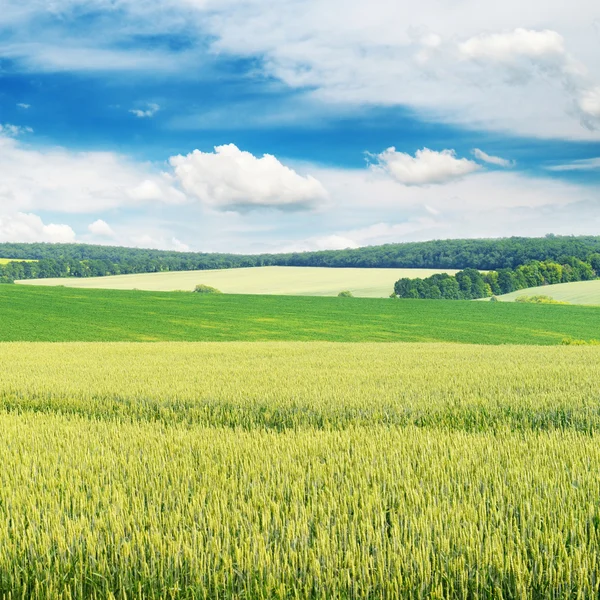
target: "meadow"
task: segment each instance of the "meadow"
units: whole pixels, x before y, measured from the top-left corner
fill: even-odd
[[[600,306],[600,280],[594,280],[590,281],[584,281],[550,285],[525,289],[503,295],[497,296],[498,300],[503,301],[513,302],[520,296],[535,296],[542,295],[551,297],[555,300],[572,304],[595,305]]]
[[[438,341],[483,344],[561,344],[565,338],[587,341],[600,339],[600,308],[585,306],[539,306],[486,302],[345,298],[229,295],[207,296],[185,292],[178,293],[113,290],[93,290],[13,285],[0,285],[0,341],[260,341],[433,342]]]
[[[427,277],[440,272],[447,272],[452,275],[457,271],[444,271],[429,269],[337,268],[267,266],[260,267],[212,270],[165,272],[86,278],[64,278],[25,280],[19,283],[31,285],[63,285],[67,287],[158,291],[193,290],[198,283],[208,285],[230,294],[268,294],[281,295],[336,296],[341,291],[348,290],[358,297],[388,298],[393,291],[395,282],[402,277]]]
[[[240,343],[162,344],[0,343],[0,431],[0,597],[41,599],[92,598],[212,598],[453,598],[596,598],[600,581],[600,472],[599,347],[535,347],[438,344]]]

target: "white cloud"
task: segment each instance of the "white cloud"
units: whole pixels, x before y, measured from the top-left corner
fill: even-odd
[[[428,118],[475,127],[546,137],[600,139],[600,131],[585,129],[599,125],[594,102],[587,97],[600,81],[597,23],[598,13],[597,0],[579,0],[573,7],[562,0],[510,0],[481,7],[477,0],[454,2],[394,0],[378,0],[365,9],[364,0],[282,0],[269,4],[261,0],[119,0],[56,0],[52,2],[4,0],[0,23],[18,33],[0,45],[0,56],[15,60],[26,70],[125,71],[178,73],[184,77],[225,55],[250,57],[255,68],[291,87],[303,89],[321,105],[406,105]],[[181,35],[192,42],[190,49],[139,48],[135,35]],[[77,21],[77,16],[95,10],[103,19]]]
[[[459,50],[464,57],[472,59],[484,59],[488,61],[507,62],[512,62],[516,59],[524,57],[531,59],[544,61],[549,60],[562,62],[566,53],[564,39],[558,32],[547,30],[542,31],[528,30],[519,28],[511,32],[505,33],[483,34],[473,37],[459,45]]]
[[[32,106],[30,104],[22,103],[17,103],[17,107],[26,110],[28,109]]]
[[[572,171],[586,171],[600,169],[600,157],[598,158],[594,158],[578,160],[569,163],[551,166],[546,168],[547,170],[559,172]]]
[[[33,133],[33,129],[29,127],[24,127],[11,124],[0,124],[0,136],[16,137],[28,133]]]
[[[149,103],[146,110],[134,109],[129,110],[129,112],[139,118],[150,118],[154,116],[160,109],[160,105],[153,103]]]
[[[105,237],[115,237],[115,233],[108,223],[101,219],[98,219],[89,225],[88,228],[89,232],[96,236]]]
[[[214,152],[204,152],[197,150],[185,156],[175,156],[170,158],[170,163],[185,192],[196,197],[207,206],[220,210],[246,211],[257,208],[276,208],[282,210],[297,210],[306,209],[327,198],[327,192],[320,182],[310,175],[304,176],[285,166],[274,156],[266,154],[259,158],[248,152],[242,151],[232,144],[215,147]]]
[[[371,166],[372,170],[386,173],[400,183],[409,186],[419,186],[431,184],[441,184],[460,178],[477,171],[480,167],[477,163],[464,158],[458,159],[454,150],[433,151],[427,148],[417,151],[414,157],[406,153],[398,152],[393,146],[381,153],[372,157],[377,161]]]
[[[52,243],[65,242],[75,242],[75,233],[70,226],[63,224],[44,224],[41,218],[36,214],[19,212],[11,215],[0,215],[0,242],[48,242]]]
[[[487,163],[506,168],[514,167],[516,165],[515,161],[510,160],[490,155],[481,150],[476,148],[472,152],[473,156],[477,159]]]
[[[185,195],[175,187],[175,183],[170,176],[159,172],[153,165],[133,162],[126,157],[110,152],[77,152],[55,147],[49,148],[33,149],[6,135],[3,130],[0,134],[0,205],[19,211],[27,212],[41,210],[51,210],[55,212],[92,213],[118,207],[139,205],[151,202],[169,204],[185,202]]]
[[[496,237],[513,235],[542,236],[550,232],[563,235],[594,234],[600,229],[600,221],[595,190],[587,186],[549,179],[528,177],[512,171],[481,171],[467,178],[452,181],[443,186],[401,187],[389,178],[371,177],[368,172],[337,169],[321,169],[314,172],[330,191],[332,209],[319,216],[319,223],[314,229],[304,228],[304,236],[296,229],[289,238],[280,240],[271,250],[297,251],[360,246],[437,239]]]
[[[581,94],[579,102],[579,106],[584,113],[600,120],[600,86],[590,90],[584,90]]]

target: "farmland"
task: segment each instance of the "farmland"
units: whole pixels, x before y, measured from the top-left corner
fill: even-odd
[[[499,301],[513,301],[520,296],[534,296],[541,295],[548,296],[558,301],[571,303],[572,304],[595,305],[600,306],[600,280],[593,280],[551,285],[540,287],[529,288],[503,295],[497,297]]]
[[[598,398],[599,347],[505,347],[434,344],[211,343],[207,344],[17,344],[0,344],[0,426],[2,433],[0,483],[0,596],[36,598],[499,598],[594,597],[600,574],[600,514],[598,510],[600,455]]]
[[[393,292],[394,282],[403,277],[428,277],[436,273],[443,272],[454,274],[453,270],[444,271],[428,269],[393,269],[290,267],[271,266],[233,269],[152,273],[85,278],[60,278],[25,280],[19,283],[34,285],[63,285],[67,287],[158,291],[193,290],[197,284],[207,284],[229,294],[261,294],[327,296],[336,296],[341,290],[348,290],[358,297],[386,298]]]
[[[11,285],[0,285],[0,341],[323,341],[372,342],[387,341],[428,342],[439,341],[484,344],[560,344],[566,338],[588,341],[600,338],[600,308],[580,306],[537,306],[503,303],[345,298],[228,295],[206,296],[190,293],[97,290]]]

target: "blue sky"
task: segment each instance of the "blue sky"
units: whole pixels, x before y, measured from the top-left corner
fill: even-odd
[[[68,0],[19,2],[7,0],[0,16],[0,241],[74,241],[181,249],[248,252],[333,248],[437,238],[600,233],[600,10],[593,1],[579,0],[576,10],[562,2],[531,0],[525,8],[515,0],[484,8],[472,0],[377,1],[368,5],[357,0],[280,0],[276,5],[259,0]]]

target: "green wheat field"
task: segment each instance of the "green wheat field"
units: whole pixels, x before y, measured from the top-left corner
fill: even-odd
[[[0,382],[0,592],[4,598],[596,598],[600,581],[600,428],[600,347],[507,347],[446,344],[212,343],[152,344],[13,343],[0,345],[3,376]]]

